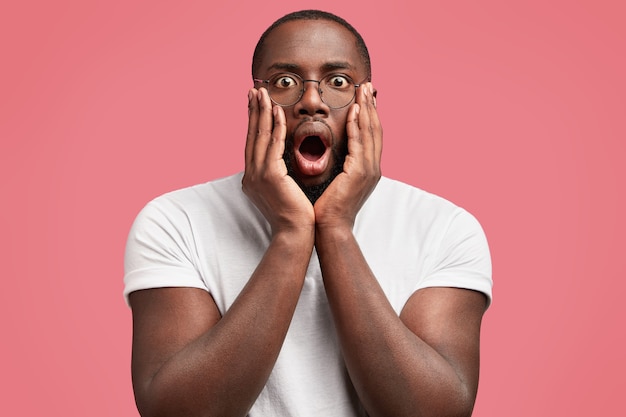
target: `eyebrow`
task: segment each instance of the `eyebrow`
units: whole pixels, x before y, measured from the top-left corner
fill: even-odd
[[[355,70],[355,67],[349,63],[345,61],[331,61],[323,64],[321,68],[323,72],[327,72],[337,70]],[[298,65],[293,63],[279,62],[271,65],[268,69],[271,70],[282,70],[286,71],[295,72],[302,68]]]

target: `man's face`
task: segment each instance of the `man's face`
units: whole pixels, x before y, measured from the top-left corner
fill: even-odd
[[[342,171],[343,163],[347,151],[346,122],[348,111],[353,102],[348,106],[338,109],[331,109],[322,101],[318,91],[318,83],[306,82],[304,94],[299,102],[291,106],[283,107],[286,117],[287,125],[286,146],[284,158],[290,174],[306,192],[312,200],[316,199],[337,174]],[[295,73],[305,80],[319,80],[331,74],[345,74],[357,83],[363,81],[368,75],[357,48],[354,35],[338,23],[324,20],[300,20],[285,23],[272,31],[266,39],[261,60],[256,78],[267,79],[278,73],[288,72]]]

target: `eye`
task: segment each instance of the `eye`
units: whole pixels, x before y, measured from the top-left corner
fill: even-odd
[[[282,75],[275,78],[273,84],[276,88],[287,89],[296,87],[298,84],[297,80],[292,76],[286,75]]]
[[[327,85],[332,88],[337,89],[346,89],[352,86],[353,84],[352,82],[347,76],[343,75],[331,75],[327,80]]]

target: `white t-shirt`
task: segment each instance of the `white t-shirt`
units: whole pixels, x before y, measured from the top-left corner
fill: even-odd
[[[196,287],[210,292],[222,315],[229,309],[262,258],[271,238],[269,224],[241,190],[241,173],[226,178],[168,193],[153,200],[141,211],[131,229],[126,249],[124,297],[136,290],[163,287]],[[444,199],[411,186],[383,177],[358,214],[355,222],[354,233],[364,256],[397,314],[416,290],[429,287],[455,287],[475,290],[484,293],[490,302],[492,285],[490,254],[482,228],[472,215]],[[307,272],[303,289],[287,335],[277,361],[266,385],[250,412],[249,417],[282,416],[365,416],[344,366],[325,292],[317,255],[314,250]]]

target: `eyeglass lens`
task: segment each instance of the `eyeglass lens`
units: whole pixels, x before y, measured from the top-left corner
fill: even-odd
[[[330,75],[319,81],[313,80],[308,80],[304,81],[298,76],[294,74],[278,74],[270,79],[268,83],[268,91],[271,98],[276,104],[283,106],[290,106],[296,104],[301,98],[304,92],[305,82],[312,82],[319,83],[318,88],[319,93],[323,102],[331,108],[341,108],[346,106],[353,100],[356,91],[354,83],[347,76],[341,75]]]

